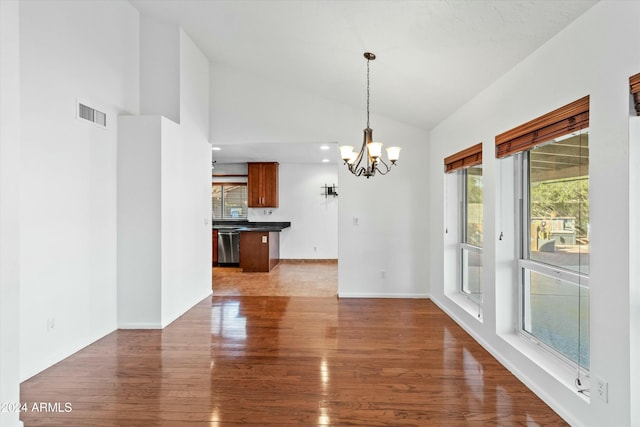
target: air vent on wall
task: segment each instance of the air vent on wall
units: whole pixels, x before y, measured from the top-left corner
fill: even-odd
[[[89,121],[99,126],[106,127],[106,114],[100,111],[86,105],[82,103],[78,102],[78,117],[85,120]]]

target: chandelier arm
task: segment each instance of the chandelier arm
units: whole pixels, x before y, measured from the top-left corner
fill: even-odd
[[[367,129],[363,132],[365,132],[362,145],[357,157],[351,165],[355,171],[361,167],[367,171],[370,167],[370,158],[368,153],[367,144]],[[366,155],[366,166],[360,166]]]
[[[390,172],[391,168],[381,157],[379,160],[379,164],[380,164],[384,165],[385,169],[384,171],[378,167],[378,165],[377,164],[376,168],[381,175],[385,175]]]
[[[356,158],[356,159],[352,165],[355,170],[356,170],[361,167],[360,165],[362,161],[363,157],[363,151],[361,150]]]
[[[381,156],[379,159],[379,163],[383,164],[385,167],[388,172],[391,168],[391,166],[386,163],[382,158]]]

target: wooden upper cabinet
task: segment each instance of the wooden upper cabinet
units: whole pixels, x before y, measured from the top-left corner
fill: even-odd
[[[279,164],[275,162],[252,162],[248,164],[248,206],[252,208],[261,207],[278,207],[278,168]]]

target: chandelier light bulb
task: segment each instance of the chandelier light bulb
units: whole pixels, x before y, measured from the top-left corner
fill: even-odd
[[[351,157],[351,153],[353,153],[353,146],[340,146],[339,149],[340,149],[341,157],[345,162],[349,160]]]
[[[389,161],[393,164],[399,159],[399,155],[400,153],[401,147],[388,147],[386,149]]]
[[[377,159],[381,156],[382,152],[382,145],[384,144],[377,142],[372,142],[367,144],[368,152],[369,152],[369,156],[375,159]]]

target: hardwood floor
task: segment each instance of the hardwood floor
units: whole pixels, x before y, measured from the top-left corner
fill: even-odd
[[[564,426],[562,419],[514,377],[429,300],[389,299],[338,299],[334,296],[279,296],[245,295],[232,271],[222,271],[234,283],[236,295],[224,295],[207,298],[162,331],[118,330],[22,384],[22,402],[59,402],[63,412],[27,412],[21,414],[26,426],[381,426]],[[252,274],[245,278],[256,287],[264,278]],[[64,413],[67,401],[73,410]]]
[[[337,293],[338,272],[337,267],[337,262],[328,261],[326,262],[310,262],[306,263],[284,262],[279,263],[274,269],[267,273],[244,273],[241,268],[229,267],[216,267],[212,269],[213,296],[235,295],[256,296],[290,296],[335,297]]]

